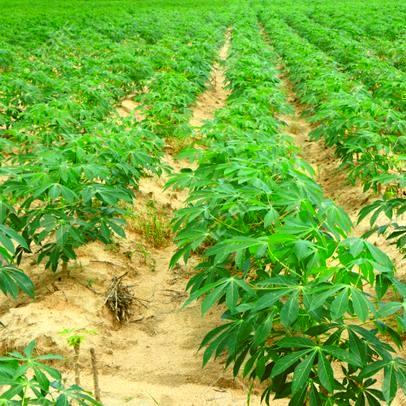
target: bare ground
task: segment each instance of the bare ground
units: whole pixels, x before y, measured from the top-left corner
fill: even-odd
[[[150,242],[132,228],[130,220],[126,239],[106,247],[99,243],[92,243],[79,250],[78,260],[70,265],[67,273],[59,272],[54,275],[35,265],[25,264],[25,270],[31,275],[37,286],[37,298],[31,301],[21,297],[17,303],[5,299],[0,302],[0,319],[4,325],[0,330],[0,348],[2,353],[15,347],[20,349],[33,339],[37,340],[39,352],[59,353],[66,356],[65,365],[69,383],[73,383],[72,368],[72,353],[60,332],[65,328],[91,330],[82,345],[80,358],[82,386],[92,390],[89,349],[94,347],[97,355],[102,401],[106,406],[125,405],[200,406],[205,405],[232,406],[245,405],[248,389],[244,383],[233,379],[230,370],[225,371],[221,362],[211,362],[203,371],[201,354],[197,350],[201,340],[207,332],[219,322],[219,310],[211,312],[202,320],[199,304],[193,304],[184,310],[180,308],[186,296],[184,290],[188,279],[193,271],[193,263],[169,271],[169,261],[176,248],[169,240],[160,248],[153,248]],[[133,212],[143,212],[150,202],[170,216],[176,208],[181,208],[188,193],[162,189],[168,177],[164,175],[160,178],[154,177],[142,179]],[[221,63],[216,63],[213,67],[208,88],[198,99],[193,111],[192,124],[197,130],[204,121],[212,118],[216,110],[224,105],[229,92],[225,88],[225,78]],[[104,296],[113,276],[119,276],[126,272],[125,283],[131,285],[137,300],[130,322],[122,327],[117,323],[104,304]],[[125,117],[133,113],[139,122],[145,118],[139,105],[133,101],[133,94],[123,100],[117,111],[118,116]],[[167,154],[164,159],[177,171],[187,164]],[[225,43],[219,54],[219,60],[227,58],[231,32],[227,31]],[[259,399],[254,394],[250,405],[259,405]]]
[[[362,208],[380,197],[372,192],[364,192],[360,183],[353,185],[348,181],[348,176],[344,170],[339,169],[340,161],[336,156],[333,149],[328,147],[321,141],[315,141],[310,139],[309,134],[312,130],[312,125],[302,117],[303,108],[299,103],[292,89],[291,83],[282,75],[283,85],[290,103],[294,108],[294,114],[281,117],[286,123],[285,131],[294,138],[295,142],[300,148],[300,153],[303,158],[312,165],[316,173],[316,179],[318,183],[322,188],[326,196],[344,209],[349,215],[355,226],[353,230],[353,235],[359,237],[370,229],[368,218],[357,224],[359,212]],[[398,271],[398,275],[403,278],[406,272],[406,261],[394,245],[389,244],[387,240],[383,237],[375,234],[368,239],[380,248],[392,259],[396,266]],[[383,225],[387,220],[382,217],[377,221]]]
[[[231,371],[225,370],[220,362],[211,362],[203,371],[201,367],[201,354],[196,352],[202,338],[219,320],[219,310],[210,312],[205,318],[201,319],[199,304],[194,304],[185,309],[180,309],[185,297],[184,288],[193,270],[193,263],[169,271],[169,261],[176,248],[171,242],[160,248],[155,248],[136,231],[129,227],[126,238],[109,247],[94,242],[80,250],[77,262],[70,265],[67,273],[51,274],[40,267],[26,264],[25,268],[38,286],[36,301],[20,298],[17,304],[7,299],[0,301],[0,319],[5,327],[0,329],[0,348],[3,352],[13,348],[21,348],[35,337],[40,352],[60,353],[66,356],[65,364],[69,382],[73,384],[72,367],[72,353],[66,343],[66,338],[58,333],[65,328],[93,330],[96,334],[89,334],[81,349],[82,384],[88,389],[92,389],[89,350],[93,346],[97,354],[103,403],[107,406],[135,405],[140,406],[158,405],[165,406],[239,406],[245,405],[248,388],[244,382],[232,379]],[[352,186],[347,183],[345,174],[337,170],[338,162],[332,151],[319,142],[309,141],[310,125],[300,117],[300,107],[286,81],[286,88],[291,101],[296,107],[295,114],[285,117],[287,132],[293,136],[302,150],[303,157],[312,164],[318,175],[318,180],[327,195],[347,210],[355,221],[359,209],[372,197],[362,192],[360,186]],[[117,323],[104,305],[104,295],[112,277],[121,275],[128,271],[125,282],[132,285],[135,296],[139,299],[130,322],[122,327]],[[204,122],[212,118],[216,110],[224,105],[228,94],[225,85],[224,71],[220,63],[215,63],[208,88],[197,100],[190,123],[197,131]],[[140,212],[152,201],[169,214],[182,206],[187,193],[162,189],[168,177],[142,179],[134,210]],[[134,95],[128,95],[117,109],[117,115],[124,117],[133,113],[139,122],[144,119],[140,105],[133,101]],[[381,238],[375,242],[396,261],[399,269],[404,269],[404,263],[398,253]],[[176,171],[189,164],[175,159],[167,153],[165,159]],[[220,61],[227,56],[231,32],[227,32],[225,45],[219,53]],[[355,234],[360,235],[368,226],[364,223],[356,227]],[[271,401],[274,406],[288,405],[286,400]],[[259,405],[259,399],[255,394],[251,399],[251,405]],[[399,398],[397,405],[406,404]]]
[[[380,197],[369,192],[364,192],[360,184],[351,185],[344,170],[339,169],[340,161],[336,156],[333,149],[328,147],[321,141],[312,140],[309,135],[313,128],[311,124],[303,118],[303,107],[299,102],[294,92],[293,87],[283,72],[281,75],[282,85],[289,102],[294,109],[293,114],[285,115],[280,117],[286,124],[284,131],[291,136],[299,147],[301,157],[311,164],[316,174],[316,180],[323,190],[326,197],[332,200],[346,211],[354,224],[353,235],[359,237],[370,229],[368,218],[357,224],[359,212],[364,206]],[[367,239],[377,246],[389,256],[395,264],[399,278],[404,279],[406,275],[406,261],[397,249],[384,238],[375,234]],[[392,404],[394,406],[406,406],[406,396],[399,390]],[[380,217],[377,222],[383,224],[388,220]],[[404,357],[405,353],[402,349],[398,354]],[[337,369],[335,373],[339,376],[342,369]]]

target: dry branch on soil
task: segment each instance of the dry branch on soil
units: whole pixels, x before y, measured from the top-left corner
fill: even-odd
[[[111,283],[106,292],[105,299],[105,303],[110,310],[114,315],[117,320],[121,323],[127,322],[130,318],[132,313],[131,310],[135,298],[128,285],[124,285],[122,281],[127,274],[127,272],[122,275],[118,277],[113,277]]]

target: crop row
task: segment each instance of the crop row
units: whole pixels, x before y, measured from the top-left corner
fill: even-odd
[[[0,107],[2,114],[0,125],[5,126],[8,134],[18,138],[19,142],[29,141],[36,142],[34,135],[39,135],[42,142],[54,142],[55,138],[68,134],[90,132],[93,125],[104,118],[109,113],[120,98],[142,86],[145,80],[149,79],[155,71],[164,70],[173,63],[173,55],[180,55],[183,60],[193,61],[197,49],[201,48],[208,40],[208,29],[216,30],[213,24],[198,24],[195,20],[180,16],[175,28],[168,29],[164,35],[159,33],[164,25],[168,25],[169,15],[163,15],[157,23],[151,24],[148,30],[142,26],[138,26],[138,20],[133,23],[137,30],[130,36],[115,42],[99,27],[99,32],[94,29],[84,33],[78,27],[70,28],[56,41],[49,42],[35,51],[30,58],[22,57],[10,66],[2,76],[1,89],[4,96]],[[194,46],[187,46],[190,38],[194,38]],[[105,23],[104,27],[107,29],[111,26]],[[206,21],[202,16],[202,23]]]
[[[353,21],[351,12],[343,13],[337,10],[332,10],[328,13],[323,9],[311,12],[308,17],[321,24],[335,30],[340,33],[350,35],[355,39],[361,41],[370,51],[381,59],[391,64],[395,67],[404,72],[406,71],[406,47],[404,39],[404,26],[403,22],[406,17],[406,11],[403,16],[398,10],[394,10],[392,14],[386,10],[387,4],[381,7],[381,12],[384,7],[386,13],[391,16],[389,21],[383,22],[380,15],[371,17],[363,15],[362,20],[377,22],[377,27],[381,30],[396,28],[394,32],[390,34],[386,32],[378,32],[379,36],[374,36],[369,32],[362,29],[359,23],[360,19]]]
[[[310,134],[317,138],[324,138],[328,146],[334,146],[344,165],[348,166],[351,179],[359,179],[364,183],[365,189],[372,188],[376,189],[383,181],[381,177],[385,177],[388,173],[401,174],[404,158],[405,138],[402,134],[405,124],[400,112],[376,102],[362,84],[353,80],[346,74],[338,70],[334,60],[296,33],[282,21],[264,10],[261,15],[261,20],[277,52],[282,56],[290,78],[300,99],[305,105],[310,106],[312,114],[309,119],[319,125]],[[393,182],[388,188],[399,188],[399,180],[393,175]]]
[[[225,29],[229,18],[229,14],[217,15],[215,21],[209,16],[200,19],[202,38],[195,38],[195,33],[191,30],[184,46],[174,55],[169,48],[166,57],[163,61],[166,65],[164,69],[160,69],[145,83],[147,90],[136,95],[135,99],[140,105],[145,116],[144,123],[153,133],[163,137],[173,137],[184,140],[191,136],[191,129],[188,123],[191,116],[191,107],[196,98],[203,90],[207,84],[213,60],[215,59],[221,42],[224,38]]]
[[[273,20],[271,29],[275,40],[275,45],[288,62],[290,75],[299,91],[299,97],[313,107],[314,114],[312,120],[321,125],[312,132],[317,137],[324,137],[329,145],[335,146],[344,163],[352,166],[351,174],[363,181],[365,188],[386,189],[384,195],[387,200],[379,200],[363,209],[360,215],[360,219],[371,213],[371,232],[376,231],[387,236],[402,251],[406,245],[405,226],[396,222],[396,218],[406,211],[405,198],[401,196],[406,184],[406,174],[404,170],[405,154],[404,134],[406,126],[404,104],[401,99],[403,82],[403,73],[367,54],[360,44],[342,34],[338,35],[334,29],[328,30],[295,13],[288,6],[285,10],[278,9],[278,13],[284,16],[294,28],[319,47],[314,46],[304,39],[300,38],[280,21]],[[281,24],[290,39],[279,37],[276,27]],[[382,212],[388,219],[386,224],[374,225]],[[370,93],[352,77],[351,73],[368,85]],[[320,51],[319,46],[342,62],[339,66],[334,59]],[[299,65],[301,48],[303,64]],[[289,49],[293,44],[297,46],[296,50]],[[394,75],[399,79],[392,81]]]
[[[138,46],[130,41],[124,44],[121,52],[110,43],[117,66],[133,66],[137,69],[148,67],[141,76],[134,77],[131,72],[123,79],[124,69],[119,68],[115,81],[124,80],[125,88],[114,90],[113,82],[104,82],[106,71],[102,65],[106,63],[94,54],[85,55],[88,47],[104,47],[104,40],[97,42],[98,34],[91,36],[88,43],[80,43],[82,55],[76,62],[88,68],[74,75],[69,70],[65,79],[49,78],[44,70],[38,84],[38,98],[25,105],[21,98],[30,96],[30,91],[19,92],[13,85],[7,88],[8,99],[3,118],[6,122],[2,128],[1,146],[4,159],[1,164],[0,207],[0,290],[15,297],[20,289],[31,295],[33,287],[27,276],[15,268],[25,253],[34,251],[38,262],[44,261],[46,267],[56,270],[58,266],[76,258],[76,248],[96,239],[108,244],[115,234],[124,237],[124,207],[133,201],[140,177],[161,171],[160,157],[164,146],[163,140],[151,131],[153,119],[140,124],[132,117],[118,119],[107,115],[125,89],[133,91],[149,84],[152,95],[164,90],[163,85],[157,78],[179,78],[182,69],[184,81],[174,85],[168,95],[182,97],[189,103],[209,75],[210,67],[223,26],[219,20],[202,15],[200,22],[183,20],[177,29],[168,30],[167,35],[153,41],[137,38]],[[96,98],[65,101],[71,89],[76,97],[87,86]],[[47,67],[44,52],[37,70],[25,69],[27,75],[36,74]],[[14,67],[5,76],[5,86],[16,83]],[[156,120],[166,124],[167,115],[151,108]],[[53,71],[64,71],[55,49]],[[131,53],[131,45],[134,53],[142,55],[139,64],[127,58]],[[19,80],[27,86],[34,86],[29,78],[22,75]],[[31,114],[42,111],[36,121]],[[12,106],[17,106],[17,115],[13,117]],[[199,70],[193,71],[197,60]],[[80,45],[76,41],[71,48]],[[44,109],[52,109],[43,115]]]
[[[404,21],[406,17],[406,8],[404,4],[400,2],[393,2],[389,3],[381,0],[377,0],[366,3],[362,0],[358,1],[357,0],[349,4],[345,2],[328,3],[308,2],[300,4],[300,9],[317,20],[320,18],[329,20],[330,16],[337,23],[336,28],[347,30],[358,35],[375,39],[386,39],[390,41],[397,41],[404,33]],[[281,1],[280,3],[287,7],[291,7],[295,3]]]
[[[402,95],[406,93],[406,74],[400,71],[389,64],[370,54],[364,44],[359,42],[344,34],[322,26],[301,15],[291,12],[287,12],[283,16],[289,24],[302,36],[320,48],[339,62],[343,70],[352,74],[354,78],[363,82],[372,93],[375,98],[379,98],[384,107],[388,105],[401,112],[404,122],[406,115],[406,101],[402,99]]]
[[[185,170],[171,179],[169,185],[188,189],[190,193],[186,207],[178,211],[174,221],[178,250],[172,260],[172,266],[182,258],[187,261],[197,251],[201,257],[196,274],[189,282],[190,297],[188,303],[200,297],[203,314],[217,303],[224,309],[222,324],[209,332],[202,342],[204,364],[212,357],[225,357],[226,366],[233,365],[233,373],[264,381],[267,386],[262,397],[269,403],[271,394],[281,397],[291,397],[291,405],[315,404],[366,404],[379,405],[384,400],[390,403],[399,387],[405,388],[406,376],[405,361],[397,357],[395,348],[378,338],[380,333],[388,334],[396,345],[401,346],[401,338],[389,320],[396,320],[400,331],[406,328],[403,304],[405,286],[396,280],[392,263],[383,252],[365,240],[349,236],[351,222],[345,212],[324,197],[309,165],[299,158],[292,139],[281,131],[283,124],[274,117],[288,111],[276,68],[277,56],[265,43],[259,31],[255,15],[247,11],[234,25],[231,54],[227,62],[227,76],[232,93],[227,103],[203,129],[207,139],[207,148],[197,151],[197,170]],[[384,382],[381,390],[376,388],[374,375],[384,370]],[[381,299],[390,292],[397,299],[386,304]]]

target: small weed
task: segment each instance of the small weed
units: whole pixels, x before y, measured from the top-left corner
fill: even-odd
[[[190,148],[194,146],[195,142],[194,138],[189,136],[190,137],[168,137],[166,141],[167,147],[169,150],[170,148],[171,153],[175,155],[188,148]]]
[[[132,259],[134,255],[138,254],[141,259],[141,263],[150,267],[151,270],[155,271],[155,268],[156,262],[153,257],[150,251],[141,243],[135,243],[135,247],[133,250],[129,250],[124,252],[124,255],[130,260]]]
[[[83,342],[87,336],[97,334],[95,330],[88,330],[81,328],[77,329],[65,329],[58,333],[66,338],[68,346],[73,348],[74,352],[73,364],[75,376],[75,384],[80,386],[80,368],[79,363],[80,347]]]
[[[291,134],[295,134],[295,135],[299,134],[303,131],[303,127],[298,123],[293,122],[288,125],[287,129]]]
[[[106,244],[106,250],[110,251],[111,252],[116,253],[120,252],[120,244],[117,242],[111,242],[113,243]]]
[[[170,219],[165,210],[157,208],[156,203],[152,200],[148,200],[145,210],[133,214],[130,224],[134,230],[142,235],[148,243],[152,245],[155,248],[159,248],[167,245],[171,235]],[[149,254],[144,247],[139,250],[144,257],[145,263]],[[137,249],[141,247],[137,247]]]

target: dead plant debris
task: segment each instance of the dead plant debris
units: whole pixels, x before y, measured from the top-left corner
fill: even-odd
[[[132,307],[135,301],[135,297],[131,290],[131,286],[123,284],[123,279],[127,274],[127,272],[122,275],[118,277],[113,277],[109,286],[106,292],[105,299],[105,303],[109,309],[120,323],[124,323],[128,322],[132,314]]]

